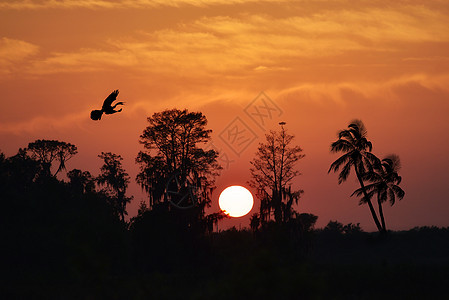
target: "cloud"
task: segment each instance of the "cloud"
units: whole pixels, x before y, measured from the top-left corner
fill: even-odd
[[[56,52],[51,54],[51,56],[39,60],[35,60],[27,69],[28,73],[35,74],[69,73],[87,72],[107,70],[109,68],[113,68],[126,66],[127,67],[136,66],[138,63],[134,54],[125,48],[116,48],[113,50],[91,49],[84,48],[86,49],[81,49],[77,52]]]
[[[404,107],[408,107],[413,103],[420,103],[419,106],[425,103],[430,107],[436,108],[441,114],[445,114],[443,107],[449,107],[449,103],[445,100],[449,95],[449,75],[431,75],[420,73],[416,73],[394,78],[389,80],[372,82],[367,81],[363,82],[312,83],[302,83],[283,89],[278,93],[277,98],[283,101],[298,101],[303,103],[314,104],[312,106],[325,107],[331,104],[339,106],[349,110],[355,110],[353,99],[358,99],[360,105],[371,103],[378,107],[386,107],[391,104],[395,105],[399,104]],[[370,111],[365,112],[370,114]]]
[[[11,39],[4,37],[0,39],[0,74],[7,74],[11,73],[14,67],[21,63],[26,59],[34,55],[39,51],[39,47],[30,43],[21,40]]]
[[[73,127],[74,124],[80,124],[82,120],[87,118],[88,114],[85,112],[79,112],[74,114],[67,114],[63,116],[55,117],[41,116],[37,116],[28,120],[21,121],[7,122],[2,123],[0,130],[0,134],[30,134],[34,132],[38,132],[53,131],[57,128],[66,128]]]
[[[109,41],[101,48],[84,48],[68,52],[50,52],[47,56],[33,59],[25,71],[35,74],[72,73],[117,70],[143,74],[165,74],[194,77],[239,74],[243,76],[289,72],[294,72],[306,65],[315,64],[321,59],[320,64],[330,67],[350,67],[363,65],[372,67],[389,66],[388,55],[396,60],[397,53],[403,53],[398,61],[404,64],[412,62],[408,57],[413,57],[413,63],[426,63],[426,60],[420,60],[421,55],[426,57],[438,46],[424,47],[423,53],[406,53],[418,44],[449,42],[449,14],[421,5],[390,6],[383,8],[367,6],[361,8],[328,10],[320,11],[302,16],[273,16],[257,14],[247,15],[203,17],[186,23],[181,23],[170,29],[166,28],[137,34]],[[117,5],[144,5],[157,4],[157,1],[121,1],[117,2],[101,1],[54,1],[40,2],[28,1],[23,3],[36,3],[58,5],[112,6]],[[366,54],[369,59],[355,59],[357,52]],[[338,60],[326,61],[321,58],[334,58],[339,56]],[[436,59],[443,56],[432,53],[432,57]],[[191,1],[199,5],[207,1]],[[183,1],[171,1],[173,5]],[[372,61],[373,57],[380,61]],[[240,3],[245,1],[234,1]]]
[[[109,9],[132,8],[140,9],[141,8],[150,8],[162,6],[178,7],[188,5],[200,7],[204,7],[216,5],[227,5],[262,2],[271,2],[280,3],[289,1],[287,0],[123,0],[119,1],[97,0],[48,0],[44,1],[32,0],[8,0],[0,3],[0,9],[51,9],[74,9],[78,8],[97,9]]]
[[[104,70],[113,67],[122,67],[137,68],[141,71],[197,75],[204,75],[213,72],[250,71],[260,65],[274,64],[284,57],[301,57],[329,55],[339,53],[343,51],[360,49],[360,45],[349,40],[337,41],[333,38],[311,40],[302,36],[300,31],[292,32],[277,31],[277,27],[284,26],[285,20],[260,17],[254,17],[247,20],[225,17],[203,18],[191,24],[181,26],[177,29],[164,29],[119,41],[109,42],[104,49],[84,48],[74,52],[55,52],[46,57],[34,61],[27,70],[34,74],[45,74],[65,72],[80,72]],[[276,70],[282,70],[285,66],[278,66]]]

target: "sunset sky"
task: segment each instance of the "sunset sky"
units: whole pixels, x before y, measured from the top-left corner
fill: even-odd
[[[319,215],[317,227],[323,227],[331,220],[358,223],[367,231],[376,230],[368,209],[349,196],[358,186],[354,176],[339,186],[336,174],[327,174],[330,165],[338,156],[329,152],[331,142],[336,140],[337,131],[345,128],[352,119],[361,119],[365,124],[376,155],[381,158],[392,153],[398,154],[402,162],[402,187],[406,193],[405,198],[392,207],[385,206],[387,228],[397,230],[426,225],[449,226],[449,4],[446,0],[424,1],[361,1],[339,0],[283,1],[207,0],[27,0],[0,0],[0,150],[9,157],[35,139],[55,139],[75,144],[80,152],[66,164],[68,169],[77,168],[98,175],[102,162],[96,155],[107,151],[122,155],[125,168],[133,180],[128,192],[135,197],[128,209],[130,216],[135,216],[140,201],[147,198],[134,181],[138,168],[134,162],[138,152],[144,148],[137,141],[147,124],[146,117],[165,109],[176,108],[203,112],[209,120],[213,141],[206,146],[220,150],[223,170],[216,182],[217,188],[210,212],[218,211],[218,194],[225,186],[238,184],[248,186],[250,161],[267,130],[280,128],[278,122],[285,121],[288,132],[295,135],[295,143],[303,148],[305,156],[298,164],[301,174],[293,185],[305,191],[296,210]],[[121,90],[118,99],[126,102],[123,112],[95,122],[89,119],[90,110],[101,108],[102,101],[115,89]],[[248,226],[248,217],[223,221],[218,227]],[[236,129],[245,130],[246,136],[236,142],[229,133]],[[266,116],[255,116],[256,108]],[[258,202],[250,214],[257,211]]]

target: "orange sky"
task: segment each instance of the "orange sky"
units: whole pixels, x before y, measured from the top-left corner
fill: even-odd
[[[406,197],[394,206],[385,208],[387,226],[392,229],[404,229],[424,225],[449,226],[448,180],[449,154],[449,4],[445,1],[379,1],[315,0],[311,1],[177,0],[168,1],[130,0],[38,1],[0,0],[0,149],[9,156],[36,139],[56,139],[75,144],[80,153],[68,163],[68,168],[79,168],[97,175],[102,161],[96,157],[102,150],[122,154],[127,172],[134,178],[138,171],[134,160],[141,147],[137,140],[146,125],[146,118],[155,112],[174,107],[203,111],[209,120],[214,146],[233,161],[216,181],[219,190],[230,184],[245,184],[249,177],[249,162],[267,129],[278,127],[278,121],[285,121],[306,155],[298,166],[302,173],[294,185],[306,191],[297,210],[319,215],[318,228],[326,225],[329,220],[358,223],[366,230],[375,230],[367,207],[357,205],[358,201],[348,197],[358,185],[353,177],[339,187],[336,174],[327,174],[328,166],[338,157],[329,153],[329,144],[336,139],[336,132],[355,118],[362,119],[367,127],[374,153],[380,157],[394,152],[401,157],[403,182]],[[123,112],[95,123],[89,119],[89,111],[99,107],[103,99],[114,89],[120,89],[119,99],[127,102]],[[222,136],[233,122],[245,124],[254,134],[247,148],[233,152]],[[260,102],[252,102],[262,91],[280,109],[261,127],[247,113]],[[134,216],[139,201],[145,197],[134,182],[129,189],[136,198],[128,210]],[[223,228],[235,224],[248,225],[248,217],[219,224]],[[212,209],[218,209],[218,190]]]

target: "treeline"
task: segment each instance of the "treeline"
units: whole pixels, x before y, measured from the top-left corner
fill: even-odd
[[[136,180],[148,194],[148,201],[141,203],[138,214],[127,222],[127,204],[133,199],[127,195],[127,188],[131,179],[123,168],[121,155],[103,151],[98,157],[103,163],[98,176],[93,176],[89,171],[76,169],[67,170],[70,159],[77,154],[77,146],[66,142],[51,140],[36,140],[10,158],[0,153],[0,197],[4,217],[0,220],[4,245],[1,249],[3,260],[3,287],[12,296],[47,298],[58,297],[93,297],[122,298],[134,288],[141,289],[141,279],[153,289],[153,284],[145,281],[157,274],[185,274],[189,279],[180,279],[190,283],[192,274],[199,274],[205,279],[226,269],[232,257],[222,257],[222,250],[231,251],[238,240],[257,252],[264,253],[268,250],[269,256],[296,259],[303,256],[310,248],[310,233],[316,221],[317,216],[296,213],[291,205],[300,195],[286,188],[285,183],[290,181],[293,173],[287,171],[288,181],[281,180],[279,199],[264,208],[282,217],[271,220],[266,212],[251,234],[213,233],[214,224],[226,216],[220,212],[206,214],[205,209],[210,205],[215,179],[221,168],[217,162],[218,153],[213,150],[204,150],[203,146],[210,141],[211,130],[206,128],[207,120],[203,114],[174,109],[156,113],[147,119],[149,124],[140,137],[144,150],[138,153],[136,161],[140,168]],[[156,296],[158,290],[141,292]]]
[[[96,180],[86,171],[74,170],[68,172],[69,181],[65,182],[57,179],[49,166],[45,162],[34,159],[23,149],[17,155],[7,158],[0,156],[0,193],[2,212],[1,227],[2,245],[1,249],[2,265],[2,286],[4,291],[3,296],[7,298],[25,298],[44,298],[47,294],[51,298],[57,297],[58,293],[66,294],[75,283],[88,286],[97,285],[106,282],[124,273],[129,269],[130,258],[128,238],[128,233],[121,218],[116,195],[110,194],[107,189],[95,189],[96,182],[101,182],[100,178]]]
[[[310,246],[311,230],[316,220],[315,216],[304,214],[295,219],[297,223],[281,224],[269,221],[265,227],[253,232],[231,230],[218,234],[209,229],[215,218],[197,218],[198,212],[190,209],[172,209],[169,202],[159,203],[150,209],[142,205],[137,216],[126,222],[124,218],[126,203],[131,199],[125,195],[129,177],[121,166],[120,156],[110,153],[103,153],[98,156],[104,161],[99,176],[93,177],[89,172],[76,169],[67,172],[67,180],[59,180],[56,175],[61,164],[60,155],[53,160],[37,159],[29,147],[10,157],[0,154],[0,195],[3,215],[1,219],[2,295],[8,298],[72,298],[76,299],[99,298],[116,299],[171,295],[189,297],[201,292],[200,283],[215,278],[220,281],[225,279],[222,274],[233,274],[246,255],[255,255],[254,267],[269,257],[284,264],[289,260],[297,260],[305,254]],[[29,144],[42,144],[49,151],[49,144],[64,148],[68,145],[75,153],[76,147],[62,142],[41,140]]]
[[[191,230],[165,209],[143,209],[131,223],[123,222],[113,199],[85,172],[74,171],[67,182],[45,175],[38,163],[21,152],[7,159],[1,154],[0,165],[2,216],[1,220],[2,296],[6,299],[28,298],[37,299],[154,299],[181,298],[186,299],[263,298],[337,299],[382,297],[393,298],[437,297],[444,295],[448,280],[447,274],[449,263],[449,228],[424,227],[402,232],[394,232],[385,238],[375,233],[366,233],[356,224],[342,224],[334,220],[322,229],[312,229],[317,216],[303,214],[287,225],[270,221],[255,230],[237,230],[233,228],[219,233]]]
[[[300,175],[296,165],[304,156],[300,147],[293,144],[294,136],[288,134],[282,122],[280,131],[269,131],[251,163],[251,186],[256,189],[261,209],[251,217],[251,228],[239,231],[234,228],[218,233],[213,231],[214,225],[226,215],[219,212],[205,214],[210,205],[215,179],[221,168],[217,162],[218,152],[202,147],[210,141],[211,130],[206,128],[207,118],[201,113],[174,109],[152,114],[139,140],[144,148],[135,158],[140,170],[135,179],[148,194],[148,201],[142,202],[137,216],[128,219],[126,206],[133,199],[126,194],[131,177],[123,170],[121,155],[103,151],[98,157],[103,163],[96,177],[88,171],[76,169],[67,171],[68,162],[77,152],[76,146],[66,142],[50,140],[36,140],[10,158],[0,153],[0,203],[3,211],[0,220],[2,271],[1,291],[4,298],[115,299],[181,298],[185,299],[236,298],[370,298],[371,294],[385,297],[384,291],[397,292],[394,286],[384,286],[385,274],[401,276],[419,287],[422,280],[448,281],[443,275],[449,264],[448,229],[420,228],[404,233],[381,234],[364,232],[358,224],[342,224],[333,220],[323,229],[314,229],[318,216],[295,211],[303,191],[293,186],[293,179]],[[337,144],[355,143],[348,153],[331,166],[331,170],[344,169],[339,181],[344,181],[353,167],[363,186],[354,193],[362,196],[361,204],[377,197],[379,205],[392,198],[389,190],[400,182],[395,165],[374,158],[369,153],[371,147],[364,136],[365,130],[354,122],[333,146],[335,151],[344,149]],[[369,289],[362,284],[364,277],[386,290]],[[380,221],[379,232],[386,232],[384,221]],[[418,270],[421,274],[415,280],[409,275]],[[437,288],[429,295],[437,295],[441,291]],[[396,267],[405,263],[405,271]],[[398,255],[402,251],[409,254],[405,256]],[[66,172],[66,180],[59,179]]]

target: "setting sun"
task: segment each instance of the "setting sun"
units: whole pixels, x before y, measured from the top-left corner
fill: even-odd
[[[241,186],[230,186],[223,190],[219,197],[219,205],[221,209],[227,214],[232,217],[241,217],[249,213],[253,206],[253,196],[249,190]]]

